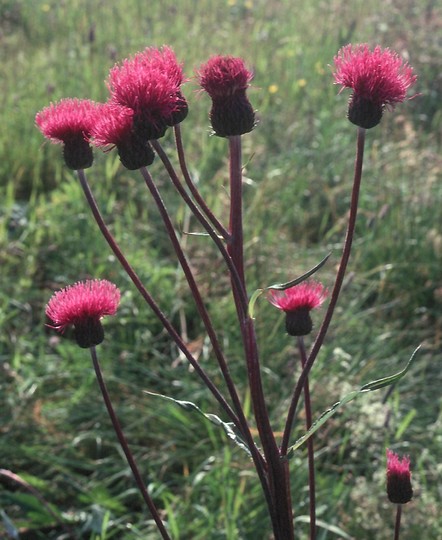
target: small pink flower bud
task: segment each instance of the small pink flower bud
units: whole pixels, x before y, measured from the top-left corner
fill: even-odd
[[[410,501],[413,495],[413,491],[411,483],[410,460],[408,457],[403,457],[402,460],[391,450],[387,449],[387,468],[386,472],[387,488],[387,494],[390,501],[396,504],[404,504]]]
[[[294,336],[302,336],[310,333],[313,326],[310,314],[311,310],[320,306],[326,298],[328,293],[321,283],[312,281],[310,282],[305,282],[283,290],[271,289],[268,294],[268,300],[276,307],[286,313],[286,329],[288,334]]]
[[[214,56],[204,65],[200,68],[198,74],[200,86],[208,93],[212,100],[212,107],[210,113],[210,119],[215,134],[222,137],[241,135],[251,131],[255,125],[255,113],[246,95],[246,91],[252,78],[252,73],[246,68],[242,59],[229,56]]]

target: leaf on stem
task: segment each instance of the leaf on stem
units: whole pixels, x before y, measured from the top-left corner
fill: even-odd
[[[229,439],[231,440],[251,457],[251,453],[247,445],[244,441],[235,431],[234,424],[229,422],[222,421],[217,415],[210,413],[205,413],[195,404],[189,401],[177,400],[169,396],[149,391],[142,391],[146,394],[152,396],[159,397],[172,402],[185,410],[189,412],[195,412],[204,417],[213,424],[223,429]]]
[[[295,451],[307,441],[319,428],[343,406],[362,394],[372,391],[380,389],[384,387],[395,383],[401,379],[409,370],[420,348],[419,345],[414,351],[404,369],[397,373],[368,383],[362,386],[359,390],[355,390],[349,393],[327,410],[323,412],[306,433],[296,441],[294,445],[289,448],[287,455],[288,458],[292,457]]]

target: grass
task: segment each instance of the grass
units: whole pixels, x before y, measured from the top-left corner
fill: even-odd
[[[394,514],[384,495],[384,452],[387,445],[411,456],[416,497],[404,512],[403,539],[441,537],[442,524],[438,509],[442,431],[439,368],[442,328],[442,207],[439,62],[441,48],[436,35],[442,21],[433,1],[300,2],[295,10],[291,1],[219,1],[139,2],[33,2],[0,0],[3,129],[0,138],[0,261],[3,277],[0,292],[0,362],[1,468],[13,471],[36,488],[68,524],[70,537],[93,539],[157,539],[153,525],[143,508],[109,426],[87,356],[67,339],[58,337],[44,327],[44,306],[54,289],[90,275],[114,280],[124,293],[119,316],[105,324],[108,338],[100,351],[106,377],[130,441],[156,502],[164,512],[174,539],[266,539],[269,526],[260,489],[249,460],[212,425],[171,405],[143,394],[145,389],[196,402],[205,412],[220,412],[139,299],[94,227],[75,177],[63,166],[59,147],[46,144],[34,125],[34,114],[53,100],[73,96],[106,99],[105,77],[113,63],[149,45],[171,44],[189,74],[212,53],[243,55],[256,74],[250,95],[260,120],[253,133],[244,137],[247,257],[250,288],[256,288],[303,273],[332,249],[332,256],[320,278],[330,284],[344,233],[354,155],[355,133],[345,118],[346,96],[337,96],[328,67],[340,46],[348,41],[380,43],[407,55],[418,73],[421,96],[388,113],[379,127],[369,132],[357,234],[350,272],[331,332],[311,377],[315,416],[361,383],[400,370],[418,343],[424,346],[410,374],[387,397],[381,391],[356,401],[330,420],[317,436],[319,540],[342,538],[391,539]],[[174,323],[201,349],[200,362],[220,382],[199,323],[155,211],[137,175],[121,168],[114,154],[98,154],[88,177],[114,232],[136,268]],[[195,93],[192,81],[184,88],[192,107],[183,129],[189,162],[205,196],[220,217],[225,215],[226,156],[225,141],[208,136],[207,99]],[[297,360],[280,318],[266,302],[258,302],[257,321],[267,395],[276,431],[289,398]],[[231,367],[246,405],[249,398],[227,282],[220,278],[205,238],[187,237],[186,247],[204,290],[213,319],[228,352]],[[0,506],[24,538],[62,538],[65,531],[54,528],[54,518],[31,493],[0,477]],[[302,539],[309,529],[303,519],[308,513],[307,474],[303,450],[294,457],[293,496]],[[157,163],[151,169],[178,224],[189,219]],[[172,149],[170,133],[163,144]]]

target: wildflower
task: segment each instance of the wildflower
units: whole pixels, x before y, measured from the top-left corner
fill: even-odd
[[[93,162],[93,153],[88,141],[99,108],[98,104],[90,100],[84,100],[73,98],[65,98],[56,103],[52,103],[37,114],[35,118],[36,124],[45,137],[55,143],[60,143],[64,145],[63,153],[66,164],[69,168],[76,170],[90,167]]]
[[[240,135],[251,131],[255,125],[255,116],[254,111],[246,95],[246,91],[253,76],[251,72],[246,68],[242,59],[229,56],[214,56],[204,65],[200,69],[198,73],[200,86],[208,93],[212,100],[212,107],[210,113],[210,119],[215,134],[222,137]]]
[[[93,144],[99,147],[117,147],[120,160],[125,167],[130,170],[134,170],[141,167],[150,165],[154,159],[154,153],[150,145],[146,140],[142,139],[134,132],[133,125],[133,110],[109,102],[101,107],[96,123],[91,132]]]
[[[282,290],[270,289],[268,296],[268,300],[276,307],[286,313],[286,329],[288,334],[294,336],[301,336],[309,334],[312,329],[312,321],[310,315],[311,310],[320,306],[326,298],[328,293],[321,283],[310,281]]]
[[[387,494],[390,501],[396,504],[405,504],[411,500],[413,493],[411,482],[410,461],[409,457],[403,457],[402,460],[391,450],[387,449],[387,468],[386,472],[387,482]]]
[[[351,122],[363,128],[368,129],[374,127],[380,122],[385,106],[394,107],[396,103],[404,102],[408,88],[414,84],[417,78],[413,73],[413,69],[394,52],[387,49],[382,50],[380,46],[376,46],[372,52],[366,44],[352,46],[351,44],[342,48],[334,58],[335,68],[334,78],[336,84],[340,84],[344,88],[351,88],[353,92],[350,98],[348,112],[348,117]]]
[[[86,280],[67,287],[55,293],[48,302],[46,309],[46,314],[53,322],[52,328],[62,333],[68,326],[73,325],[76,339],[79,347],[86,348],[100,344],[104,338],[104,331],[100,321],[103,316],[116,314],[120,298],[119,288],[107,280]]]
[[[171,48],[166,47],[161,50],[153,48],[148,48],[129,59],[111,69],[108,80],[108,85],[111,95],[111,100],[119,105],[132,109],[133,113],[134,130],[138,136],[146,140],[156,139],[163,136],[168,126],[174,125],[182,121],[187,115],[187,103],[181,92],[180,86],[184,81],[182,67],[178,62]]]

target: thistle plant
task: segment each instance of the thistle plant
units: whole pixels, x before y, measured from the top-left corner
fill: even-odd
[[[66,99],[50,105],[36,115],[36,124],[46,138],[63,146],[66,165],[75,171],[93,216],[108,245],[142,297],[219,406],[226,418],[217,421],[251,458],[261,485],[269,516],[269,528],[276,540],[293,540],[296,536],[294,521],[296,506],[292,501],[291,480],[296,471],[292,471],[290,458],[302,444],[307,443],[310,504],[310,540],[317,538],[314,452],[313,435],[336,410],[360,394],[387,386],[399,380],[409,369],[414,353],[402,372],[366,384],[344,398],[314,421],[309,383],[309,376],[323,344],[333,317],[349,262],[355,231],[362,174],[366,131],[379,124],[385,110],[403,102],[416,79],[412,69],[394,52],[376,46],[373,51],[366,45],[347,45],[334,57],[334,82],[352,90],[348,110],[348,119],[357,126],[355,167],[346,234],[334,282],[326,285],[313,278],[327,262],[329,254],[299,277],[287,276],[286,283],[251,288],[246,271],[243,220],[242,138],[256,127],[255,112],[247,94],[253,75],[243,59],[229,56],[214,56],[196,70],[196,80],[212,101],[209,116],[214,136],[225,138],[229,161],[229,224],[222,223],[205,201],[189,172],[181,124],[187,116],[188,104],[181,89],[187,78],[171,47],[145,49],[111,68],[107,82],[110,98],[102,105],[88,100]],[[213,357],[224,380],[226,390],[221,390],[197,360],[148,287],[142,282],[107,226],[84,172],[93,165],[93,146],[109,151],[116,148],[122,165],[130,170],[138,170],[157,208],[209,340]],[[229,362],[199,284],[176,232],[173,220],[148,167],[158,158],[178,194],[222,256],[222,270],[230,279],[232,300],[235,306],[253,411],[249,418],[229,368]],[[113,407],[98,360],[97,347],[104,339],[101,317],[116,315],[120,294],[116,286],[104,279],[75,284],[55,293],[47,305],[48,324],[59,332],[73,324],[78,346],[90,349],[92,361],[102,395],[116,434],[133,473],[135,481],[163,539],[170,539],[166,515],[156,507],[149,494]],[[286,315],[286,332],[296,340],[294,349],[301,365],[299,375],[293,374],[291,401],[285,416],[282,439],[278,437],[272,424],[262,378],[262,362],[256,334],[256,304],[261,295]],[[390,500],[401,505],[404,501],[390,495],[407,475],[407,462],[399,462],[388,453],[387,482]],[[293,428],[302,394],[305,408],[305,435],[293,442]],[[165,150],[160,141],[170,127],[175,132],[176,156]],[[312,317],[312,311],[327,304],[322,322],[318,324],[320,310]],[[312,346],[306,344],[305,337],[314,334]]]

